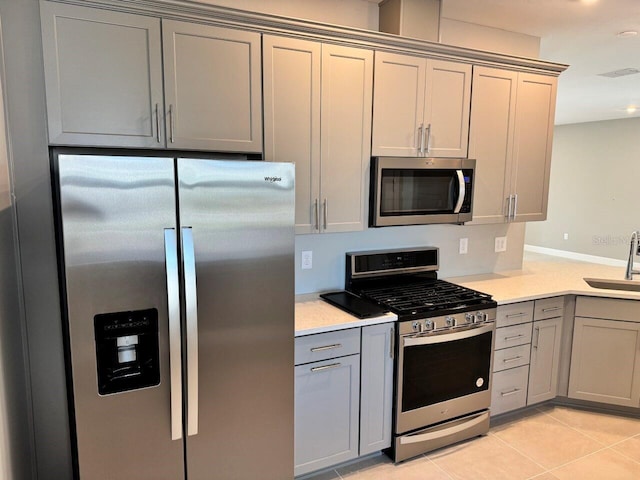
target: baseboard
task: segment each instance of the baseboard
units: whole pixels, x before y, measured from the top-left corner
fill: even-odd
[[[611,266],[620,267],[620,266],[625,267],[627,263],[625,260],[621,260],[598,256],[585,254],[563,250],[549,248],[526,244],[524,246],[524,251],[526,251],[565,258],[575,260]]]

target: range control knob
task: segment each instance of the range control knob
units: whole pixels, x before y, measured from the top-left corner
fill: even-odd
[[[435,322],[434,322],[431,320],[425,320],[425,322],[424,327],[426,331],[433,331],[436,327]]]
[[[467,323],[473,324],[477,322],[478,320],[477,316],[476,314],[468,313],[465,316]]]
[[[412,324],[412,330],[419,333],[422,332],[422,325],[420,322],[416,321],[415,320]]]
[[[454,327],[456,324],[456,320],[454,317],[448,316],[445,319],[445,325],[448,327]]]
[[[488,318],[488,317],[487,313],[480,311],[475,314],[478,322],[486,322]]]

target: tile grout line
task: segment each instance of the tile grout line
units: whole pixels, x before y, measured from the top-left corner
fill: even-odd
[[[435,462],[425,454],[421,455],[424,457],[440,471],[444,473],[449,479],[454,480],[454,477],[451,475],[442,467]]]
[[[495,434],[490,434],[495,438],[506,446],[524,457],[532,462],[536,465],[543,469],[543,472],[536,475],[541,475],[548,472],[549,469],[532,458],[528,455],[506,441]]]

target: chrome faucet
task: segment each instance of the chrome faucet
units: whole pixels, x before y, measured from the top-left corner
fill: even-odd
[[[634,259],[635,255],[638,255],[639,243],[639,239],[640,231],[633,231],[631,237],[630,245],[630,249],[625,276],[625,280],[632,280],[634,274],[640,274],[640,270],[633,270],[634,263]]]

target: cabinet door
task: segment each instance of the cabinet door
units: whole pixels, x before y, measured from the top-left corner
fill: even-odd
[[[471,106],[469,145],[469,158],[476,158],[476,164],[473,206],[473,224],[502,223],[507,220],[507,199],[510,194],[510,187],[515,117],[517,79],[518,75],[516,72],[484,67],[474,67],[473,76],[473,92]]]
[[[360,355],[352,355],[295,367],[295,476],[300,475],[358,457],[359,393]]]
[[[363,230],[365,226],[365,208],[367,197],[366,181],[370,177],[366,174],[370,159],[371,131],[371,112],[373,73],[373,52],[369,50],[324,44],[322,48],[321,119],[321,168],[322,230],[328,232],[339,232]]]
[[[262,152],[260,34],[252,32],[167,20],[163,20],[164,69],[168,147],[175,148],[238,152]]]
[[[360,456],[365,455],[391,446],[391,432],[393,392],[393,381],[394,345],[395,333],[393,323],[362,327],[361,370],[360,430]]]
[[[531,349],[531,355],[527,401],[528,405],[540,402],[554,398],[557,394],[558,372],[561,341],[562,323],[562,317],[534,322]]]
[[[640,356],[638,352],[640,345],[640,323],[575,317],[569,384],[569,398],[626,406],[638,407],[640,402],[640,382],[637,377],[640,370]]]
[[[427,129],[426,150],[426,156],[439,157],[467,158],[471,96],[472,66],[468,64],[436,60],[427,60],[426,85],[425,124]]]
[[[160,20],[153,18],[49,2],[40,2],[49,139],[50,144],[69,145],[135,147],[164,147],[161,46],[160,39]]]
[[[267,161],[290,162],[295,163],[296,171],[296,182],[295,221],[297,234],[319,232],[320,220],[319,204],[320,162],[320,91],[321,44],[316,42],[266,35],[263,39],[263,67],[265,151],[264,157]]]
[[[372,156],[396,156],[413,157],[418,156],[422,140],[421,129],[424,125],[424,109],[426,70],[426,59],[405,55],[382,52],[375,52],[375,67],[373,113]]]
[[[515,170],[512,183],[512,191],[517,195],[515,206],[515,221],[526,221],[545,220],[547,215],[548,193],[556,96],[557,78],[542,75],[519,73],[514,145],[514,154]]]

